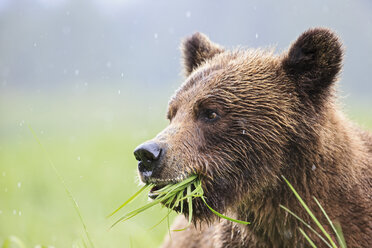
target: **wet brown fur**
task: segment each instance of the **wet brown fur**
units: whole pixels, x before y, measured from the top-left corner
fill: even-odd
[[[163,155],[161,165],[153,174],[154,178],[168,179],[195,174],[200,176],[207,201],[213,208],[234,218],[250,221],[251,225],[246,226],[218,219],[197,199],[194,204],[194,226],[183,232],[172,232],[172,240],[168,239],[162,247],[303,247],[308,246],[297,227],[306,228],[281,208],[279,204],[284,205],[315,227],[286,184],[281,180],[281,175],[285,175],[331,234],[332,231],[312,198],[317,198],[333,221],[340,222],[348,247],[372,247],[372,135],[360,129],[345,118],[335,103],[334,85],[341,67],[343,50],[340,41],[334,33],[323,27],[306,31],[291,46],[285,54],[275,55],[273,51],[253,50],[243,50],[227,51],[212,42],[204,35],[197,33],[183,42],[183,50],[186,80],[170,101],[168,115],[170,125],[153,140],[162,144],[166,151]],[[186,226],[188,222],[181,216],[175,222],[173,229]],[[217,119],[208,120],[208,109],[218,113]],[[319,247],[325,247],[313,233],[307,232]]]

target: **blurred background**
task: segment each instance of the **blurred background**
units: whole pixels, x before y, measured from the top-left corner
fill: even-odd
[[[111,229],[109,225],[121,215],[109,219],[105,217],[139,189],[133,150],[138,144],[150,138],[167,125],[165,115],[168,99],[182,81],[179,44],[182,38],[198,31],[206,33],[212,40],[226,47],[276,47],[276,53],[283,52],[300,33],[313,26],[326,26],[336,31],[343,41],[346,49],[343,72],[339,84],[340,103],[348,116],[367,129],[372,129],[372,82],[370,74],[372,66],[372,2],[368,0],[298,1],[234,1],[160,0],[156,1],[132,0],[0,0],[0,245],[12,239],[21,241],[25,247],[84,247],[85,237],[82,225],[71,201],[48,160],[50,158],[76,200],[96,247],[158,247],[167,231],[166,222],[150,230],[168,211],[157,207]],[[30,125],[45,147],[45,154],[29,130]],[[128,210],[147,202],[145,193]]]

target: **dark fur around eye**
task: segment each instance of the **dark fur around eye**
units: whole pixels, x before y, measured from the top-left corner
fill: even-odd
[[[200,119],[205,122],[214,122],[221,118],[220,117],[217,111],[212,109],[206,109],[202,111],[201,111],[200,115]]]

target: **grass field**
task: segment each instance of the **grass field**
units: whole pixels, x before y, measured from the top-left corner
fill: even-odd
[[[139,189],[133,150],[140,143],[151,138],[166,125],[165,115],[167,96],[158,96],[164,101],[154,103],[150,97],[143,99],[128,96],[134,94],[135,90],[119,93],[112,88],[105,91],[89,92],[80,92],[66,96],[62,93],[53,95],[43,94],[36,92],[32,94],[13,91],[1,94],[0,107],[0,246],[9,236],[17,236],[28,248],[40,245],[58,247],[83,247],[82,242],[85,238],[82,225],[72,203],[48,161],[47,156],[52,160],[78,204],[94,243],[95,247],[157,247],[161,242],[167,230],[166,222],[153,229],[148,230],[166,214],[166,210],[156,207],[110,229],[110,226],[116,218],[109,219],[105,217]],[[364,110],[348,111],[349,116],[366,127],[372,129],[372,116],[369,108]],[[31,134],[28,125],[32,127],[47,150],[46,155]],[[130,209],[143,205],[147,200],[144,194]]]

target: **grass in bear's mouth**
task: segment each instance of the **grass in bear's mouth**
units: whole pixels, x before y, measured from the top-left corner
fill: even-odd
[[[191,224],[193,215],[193,208],[192,201],[196,198],[200,198],[209,209],[215,214],[221,218],[227,219],[227,220],[242,224],[250,224],[249,222],[233,219],[223,215],[210,207],[207,203],[205,199],[204,194],[202,187],[201,182],[197,175],[193,175],[180,182],[169,184],[162,187],[157,186],[154,184],[149,184],[144,186],[117,209],[112,213],[108,216],[110,217],[112,216],[125,206],[136,198],[141,193],[150,189],[150,195],[154,200],[141,207],[126,214],[118,219],[112,226],[112,227],[119,223],[119,222],[128,220],[140,213],[158,204],[162,204],[169,208],[170,210],[166,216],[161,220],[163,220],[169,215],[172,210],[178,209],[182,215],[184,208],[184,204],[187,204],[188,214],[188,224],[185,228],[178,230],[173,231],[179,231],[184,230]]]

